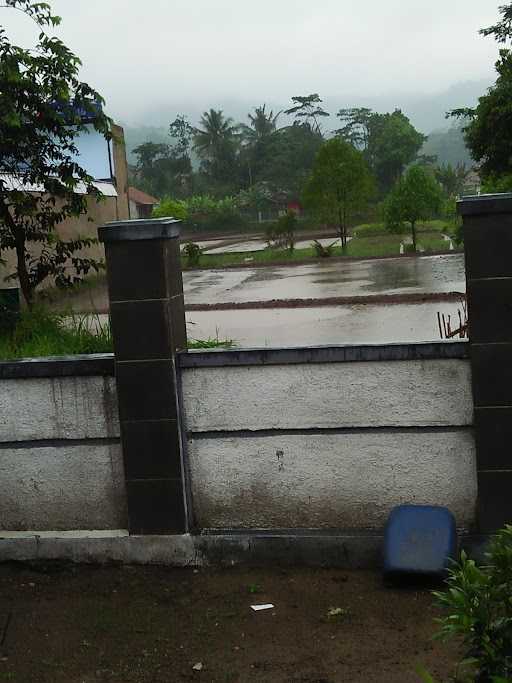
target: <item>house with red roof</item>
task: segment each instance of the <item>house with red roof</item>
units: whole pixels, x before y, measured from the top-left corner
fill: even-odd
[[[152,212],[154,207],[159,203],[158,199],[134,187],[129,187],[128,191],[130,218],[135,219],[142,219],[151,217]]]

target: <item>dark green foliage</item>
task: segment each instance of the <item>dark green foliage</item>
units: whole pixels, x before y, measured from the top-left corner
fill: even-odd
[[[472,670],[466,679],[478,683],[496,683],[510,681],[512,677],[512,526],[507,526],[492,539],[487,557],[487,565],[479,567],[462,552],[460,561],[450,570],[446,590],[435,594],[443,608],[449,613],[440,620],[441,628],[440,637],[445,638],[457,637],[462,638],[465,651],[465,660]]]
[[[415,160],[426,138],[414,128],[407,117],[399,110],[395,110],[393,113],[380,115],[374,122],[372,129],[372,135],[368,152],[370,163],[378,180],[380,186],[384,191],[389,189],[402,174],[406,166]]]
[[[489,174],[484,181],[481,189],[482,193],[501,193],[512,192],[512,172],[503,175]]]
[[[485,36],[492,36],[500,43],[504,43],[511,39],[512,33],[512,4],[500,6],[501,20],[494,25],[480,30],[480,33]]]
[[[50,38],[44,31],[45,26],[56,26],[61,20],[52,15],[48,5],[27,0],[6,0],[7,9],[16,9],[26,13],[38,24],[41,30],[34,51],[11,44],[4,29],[0,27],[0,155],[2,172],[15,179],[14,186],[4,179],[0,180],[0,249],[14,249],[17,259],[16,275],[28,306],[32,305],[36,288],[49,278],[58,286],[67,286],[79,280],[91,270],[98,270],[100,265],[96,260],[77,255],[80,250],[96,241],[86,238],[63,242],[57,235],[57,226],[68,217],[77,217],[87,212],[87,201],[99,200],[101,196],[89,174],[75,162],[77,151],[75,140],[78,134],[86,129],[82,119],[84,113],[99,132],[109,139],[109,119],[101,112],[102,99],[96,91],[78,79],[81,62],[58,38]],[[41,192],[29,191],[35,187]]]
[[[365,108],[341,109],[337,115],[344,124],[342,128],[336,131],[338,136],[361,150],[366,160],[377,179],[382,192],[387,192],[402,174],[406,166],[415,160],[426,138],[414,128],[407,117],[398,109],[391,113],[379,114]]]
[[[509,174],[512,170],[512,54],[507,50],[502,50],[500,59],[496,65],[498,77],[494,86],[489,89],[488,94],[481,97],[475,110],[456,110],[453,115],[465,118],[467,122],[464,128],[466,142],[474,160],[480,164],[481,173],[484,178]]]
[[[203,114],[199,126],[194,130],[182,116],[177,117],[170,130],[176,145],[145,143],[136,148],[139,159],[136,178],[142,188],[160,197],[164,195],[183,198],[193,194],[207,194],[218,198],[243,192],[251,192],[253,188],[265,186],[272,189],[272,194],[288,200],[297,200],[312,169],[317,153],[325,140],[320,121],[330,115],[321,105],[322,99],[316,94],[292,97],[293,106],[284,113],[294,117],[293,125],[277,126],[282,112],[269,111],[264,103],[248,114],[248,123],[237,124],[221,110],[210,109]],[[382,194],[390,188],[408,164],[415,160],[425,139],[410,123],[407,117],[399,110],[380,115],[367,108],[341,110],[338,115],[344,125],[337,134],[361,152],[377,179]],[[176,169],[172,164],[169,149],[186,150],[182,156],[173,155],[183,163],[190,161],[190,146],[200,159],[199,171],[195,173],[191,166]],[[151,152],[149,163],[140,154]],[[176,177],[180,179],[179,189],[175,182]]]
[[[177,197],[182,197],[187,195],[193,187],[192,176],[192,164],[189,156],[175,156],[172,146],[164,143],[157,143],[147,142],[140,145],[133,150],[133,154],[136,155],[137,160],[133,182],[141,189],[158,198],[162,197],[170,193]]]
[[[492,179],[495,183],[497,178],[511,174],[512,168],[512,54],[510,49],[502,48],[495,66],[497,74],[496,83],[480,99],[475,109],[465,108],[452,111],[449,115],[461,119],[465,122],[464,131],[466,143],[474,160],[479,163],[481,176],[485,180]],[[480,31],[487,36],[494,36],[499,43],[505,43],[512,38],[512,4],[500,7],[501,21],[495,25]]]
[[[323,142],[322,135],[306,126],[288,126],[278,130],[268,143],[265,164],[259,175],[258,179],[272,183],[276,188],[280,188],[291,196],[298,196],[312,168],[317,154]]]

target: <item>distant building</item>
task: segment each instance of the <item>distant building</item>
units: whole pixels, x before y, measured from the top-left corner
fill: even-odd
[[[128,193],[130,212],[130,217],[133,219],[142,219],[151,217],[153,209],[159,202],[159,200],[134,187],[128,187]]]
[[[95,180],[94,184],[103,194],[102,200],[90,199],[87,212],[75,218],[71,216],[56,226],[56,232],[61,239],[70,240],[80,237],[97,237],[97,228],[110,221],[129,219],[128,182],[128,171],[123,128],[113,123],[111,127],[112,139],[108,143],[103,135],[95,131],[91,123],[86,131],[80,134],[75,142],[78,149],[75,159]],[[14,272],[16,265],[16,257],[13,250],[4,250],[0,264],[0,288],[5,287],[5,277]],[[81,251],[81,255],[99,259],[104,259],[104,246],[99,243]],[[19,183],[15,176],[8,179],[13,189],[17,189]],[[31,251],[37,253],[38,245],[31,245]],[[37,192],[37,187],[30,189],[24,186],[25,190]],[[79,187],[76,191],[80,193],[85,190]]]

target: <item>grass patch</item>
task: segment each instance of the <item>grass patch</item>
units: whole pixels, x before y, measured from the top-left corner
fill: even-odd
[[[385,227],[384,223],[373,223],[369,224],[363,224],[356,227],[352,230],[354,237],[360,238],[376,236],[385,236],[390,234],[389,230]],[[416,229],[417,233],[439,233],[446,232],[448,228],[446,220],[431,220],[419,223],[418,222]],[[405,225],[402,233],[392,233],[395,234],[408,235],[410,232],[409,226]]]
[[[229,252],[218,254],[202,254],[199,263],[200,267],[215,269],[231,266],[253,264],[269,264],[275,263],[284,264],[307,260],[327,260],[318,256],[314,246],[301,249],[296,249],[292,252],[285,249],[274,249],[266,248],[260,251],[248,252]],[[370,231],[362,236],[358,235],[348,242],[345,255],[340,246],[332,248],[332,257],[357,257],[361,258],[399,255],[400,245],[410,234],[409,230],[403,233],[391,233],[387,230],[381,234],[374,234]],[[444,251],[448,249],[448,242],[444,241],[441,235],[441,221],[432,221],[421,226],[418,231],[418,244],[426,251]],[[185,257],[182,261],[183,268],[187,269],[188,263]],[[429,230],[431,222],[435,224],[432,230]]]
[[[235,341],[227,339],[223,340],[216,337],[214,338],[209,338],[205,340],[189,339],[187,342],[187,347],[192,350],[203,349],[226,348],[231,348],[235,346]]]
[[[44,308],[39,307],[29,311],[23,311],[20,320],[11,334],[5,333],[0,337],[0,359],[13,359],[29,357],[39,357],[104,353],[112,351],[112,340],[109,323],[103,323],[98,316],[68,314],[51,312]]]
[[[28,358],[108,353],[114,351],[109,319],[103,320],[95,314],[57,313],[42,307],[36,307],[31,311],[25,310],[14,330],[10,333],[3,332],[0,336],[0,360],[13,360],[23,358]],[[194,349],[228,348],[234,346],[233,340],[222,340],[217,337],[204,340],[189,340],[187,348]]]

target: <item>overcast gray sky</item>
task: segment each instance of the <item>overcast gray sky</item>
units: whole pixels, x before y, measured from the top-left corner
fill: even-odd
[[[315,92],[331,97],[429,93],[440,92],[454,83],[469,80],[491,79],[498,48],[492,39],[478,36],[478,29],[497,20],[499,0],[52,0],[52,8],[64,20],[57,33],[84,62],[82,77],[105,96],[110,114],[127,122],[144,122],[144,113],[175,106],[178,112],[189,102],[193,110],[240,99],[255,105],[265,102],[284,104],[293,95]],[[28,46],[37,37],[37,28],[27,19],[9,10],[0,10],[0,22],[14,39]]]

